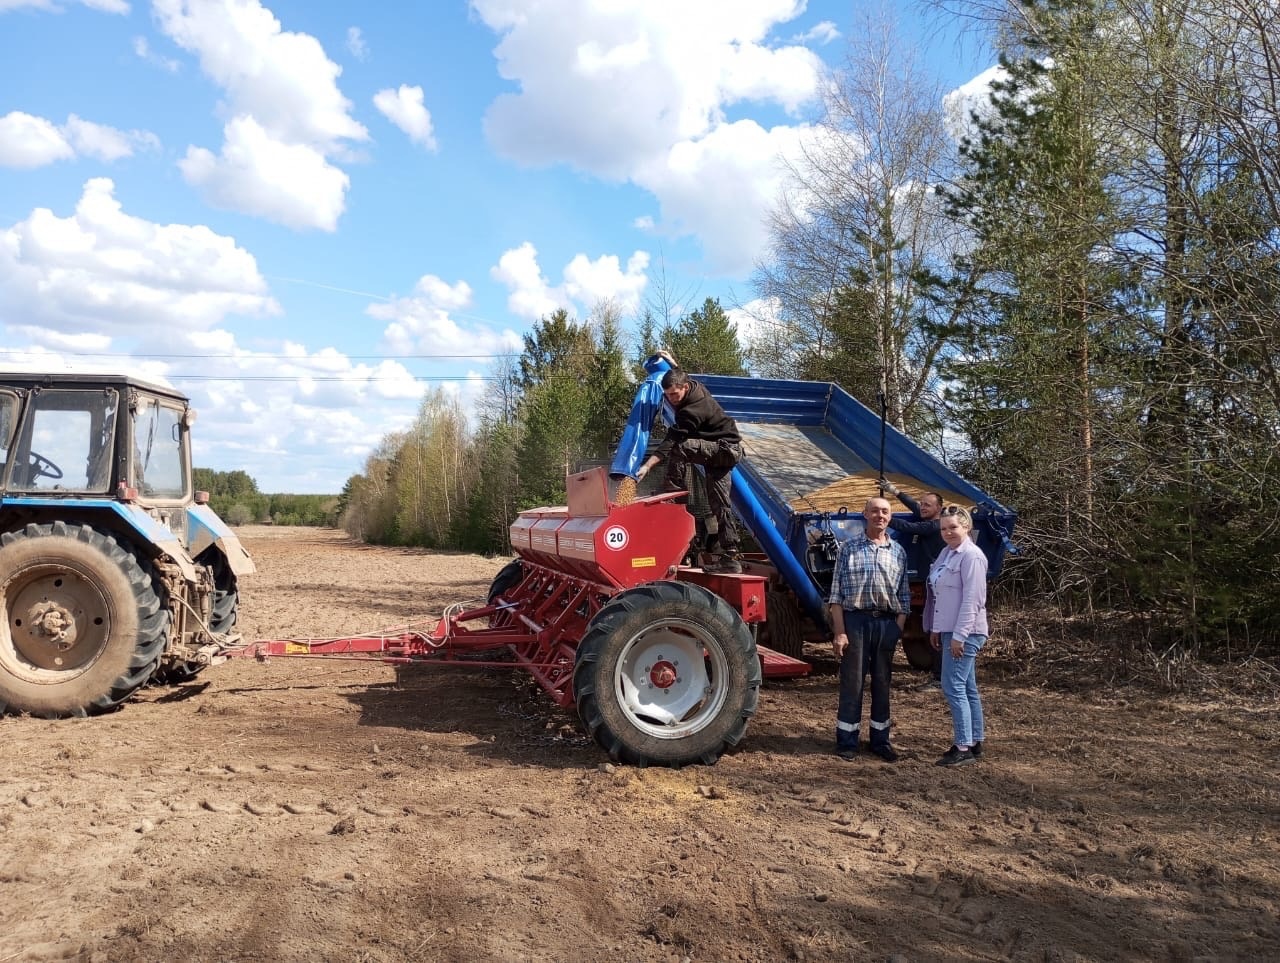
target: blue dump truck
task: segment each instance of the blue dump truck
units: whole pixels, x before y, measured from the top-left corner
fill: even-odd
[[[804,641],[829,638],[825,607],[839,544],[863,528],[861,510],[867,498],[878,494],[882,444],[884,475],[906,493],[938,492],[947,504],[956,504],[973,511],[975,540],[987,557],[991,579],[1000,574],[1017,515],[942,463],[833,383],[706,375],[694,375],[738,423],[746,456],[733,472],[733,502],[736,514],[761,551],[747,557],[747,570],[768,575],[767,617],[759,642],[787,655],[800,657]],[[661,408],[661,391],[642,386],[613,471],[623,475],[647,440],[643,430]],[[913,667],[926,668],[933,657],[919,622],[926,572],[911,570],[913,609],[903,640],[904,653]],[[660,362],[648,366],[651,384],[658,385],[666,366]],[[916,537],[890,533],[906,543]]]

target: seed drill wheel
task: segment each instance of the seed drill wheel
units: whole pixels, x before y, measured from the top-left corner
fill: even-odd
[[[804,642],[801,613],[793,597],[787,593],[771,590],[766,593],[766,605],[767,619],[760,637],[760,643],[792,658],[802,658]]]
[[[125,700],[151,676],[167,643],[170,616],[141,560],[110,536],[87,526],[58,523],[28,526],[20,532],[3,534],[0,543],[0,709],[49,717],[81,716],[108,711]]]
[[[751,634],[737,612],[722,599],[698,585],[675,581],[659,581],[621,592],[594,616],[576,653],[574,688],[578,712],[588,731],[614,760],[643,766],[650,764],[676,767],[690,763],[714,764],[721,754],[739,742],[757,706],[762,671]]]
[[[223,636],[232,632],[238,620],[238,581],[224,554],[215,547],[211,547],[194,560],[199,565],[205,565],[211,569],[214,586],[211,617],[207,626],[213,636]],[[207,668],[205,664],[165,657],[153,678],[153,682],[163,684],[176,684],[190,680]]]
[[[497,597],[519,585],[524,577],[524,568],[520,559],[515,559],[505,565],[493,579],[487,597],[487,602],[491,604]],[[490,626],[507,624],[510,620],[510,615],[503,613],[498,613],[490,617]]]

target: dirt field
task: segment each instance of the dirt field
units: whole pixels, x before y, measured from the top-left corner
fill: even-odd
[[[323,661],[228,662],[180,688],[147,688],[115,715],[82,721],[0,719],[0,960],[571,961],[1280,960],[1280,709],[1274,701],[1163,699],[1131,689],[1083,693],[1012,669],[996,637],[980,670],[989,719],[985,761],[956,771],[932,765],[951,738],[945,703],[899,660],[894,689],[895,742],[905,755],[897,766],[831,756],[836,694],[825,650],[811,679],[767,685],[744,745],[717,765],[676,771],[614,767],[524,674],[477,668],[390,667]],[[503,560],[361,546],[322,530],[251,528],[241,532],[261,571],[243,581],[241,624],[247,638],[338,636],[437,614],[447,602],[482,596]]]

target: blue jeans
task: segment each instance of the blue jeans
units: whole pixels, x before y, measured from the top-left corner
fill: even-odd
[[[890,688],[892,660],[900,632],[895,617],[876,619],[867,614],[845,610],[843,614],[848,643],[840,664],[836,740],[837,750],[857,748],[859,743],[865,680],[867,675],[871,675],[871,697],[870,744],[873,748],[888,746],[890,723]]]
[[[969,635],[964,643],[962,657],[953,657],[951,650],[952,633],[944,632],[940,634],[942,659],[942,684],[943,692],[952,712],[955,746],[966,747],[983,740],[985,733],[983,710],[976,682],[976,656],[987,640],[986,635]]]

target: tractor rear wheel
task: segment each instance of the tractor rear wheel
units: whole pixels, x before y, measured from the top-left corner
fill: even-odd
[[[210,567],[214,586],[208,630],[212,636],[226,636],[232,632],[238,620],[238,588],[237,577],[231,568],[224,553],[214,546],[197,556],[196,563]],[[152,681],[159,684],[172,685],[188,681],[207,668],[207,664],[169,657],[163,660]]]
[[[676,581],[659,581],[621,592],[593,617],[575,656],[574,687],[578,713],[591,736],[616,761],[639,765],[713,764],[743,738],[748,721],[757,708],[761,669],[754,640],[739,614],[721,598],[697,585]]]
[[[0,710],[54,718],[104,713],[124,701],[151,677],[168,642],[169,615],[145,563],[111,536],[89,526],[58,523],[30,526],[0,537],[0,693]]]
[[[802,658],[804,641],[801,613],[793,597],[787,593],[771,590],[766,593],[766,610],[767,620],[764,625],[760,640],[762,644],[783,654],[798,659]]]

